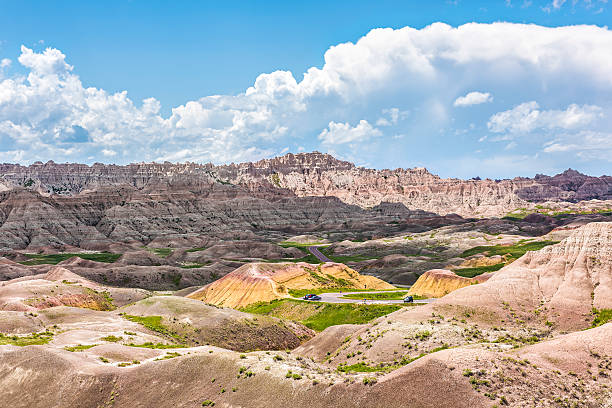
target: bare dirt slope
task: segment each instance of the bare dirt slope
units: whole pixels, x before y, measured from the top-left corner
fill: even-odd
[[[565,329],[574,329],[587,327],[592,319],[591,313],[592,309],[612,309],[612,222],[588,224],[576,230],[567,238],[558,244],[533,252],[529,252],[516,261],[497,272],[485,283],[464,288],[451,293],[440,300],[436,305],[436,309],[452,308],[455,304],[473,308],[477,311],[482,310],[501,316],[511,315],[507,320],[516,322],[546,319]]]
[[[162,350],[130,351],[121,346],[106,346],[105,352],[127,360],[125,364],[100,361],[94,348],[78,353],[36,346],[19,348],[11,346],[0,346],[0,384],[4,403],[12,407],[62,406],[67,408],[104,406],[123,407],[197,407],[208,401],[222,407],[312,406],[317,407],[343,406],[360,407],[490,407],[494,405],[518,407],[601,406],[610,401],[610,384],[612,345],[608,340],[612,333],[612,324],[599,328],[560,337],[554,340],[516,350],[496,352],[480,348],[461,348],[437,352],[373,380],[371,374],[345,375],[286,353],[274,357],[262,352],[253,353],[240,357],[234,353],[211,347],[177,349],[172,356]],[[136,362],[130,361],[137,353],[140,359]]]
[[[414,285],[411,286],[408,295],[417,295],[429,297],[441,297],[446,295],[455,290],[474,284],[482,283],[489,279],[492,275],[491,273],[483,274],[473,278],[468,278],[456,275],[454,272],[447,270],[435,269],[426,272],[418,278]]]

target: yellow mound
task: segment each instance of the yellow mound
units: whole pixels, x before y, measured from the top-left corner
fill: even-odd
[[[455,290],[478,283],[486,281],[492,274],[483,274],[473,278],[467,278],[459,276],[451,271],[442,269],[435,269],[426,272],[420,276],[413,286],[409,290],[408,294],[413,295],[417,295],[431,297],[441,297]]]
[[[393,289],[393,286],[375,277],[362,275],[343,264],[335,263],[327,263],[319,265],[313,265],[305,263],[285,263],[281,264],[259,263],[253,263],[244,265],[236,270],[211,284],[195,292],[191,293],[188,297],[212,304],[235,308],[239,308],[253,303],[289,297],[289,289],[349,288],[354,289]]]

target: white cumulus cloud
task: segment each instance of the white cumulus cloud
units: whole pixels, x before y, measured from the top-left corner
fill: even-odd
[[[382,135],[381,131],[373,127],[365,120],[360,120],[358,124],[353,128],[349,123],[342,123],[330,122],[327,128],[322,131],[318,137],[324,144],[335,145],[339,144],[359,142],[367,140],[373,137]]]
[[[494,114],[489,120],[487,124],[488,128],[493,132],[500,133],[504,132],[517,133],[526,133],[538,129],[575,129],[589,124],[602,115],[602,107],[591,105],[586,105],[580,106],[576,104],[571,104],[564,110],[540,110],[539,104],[534,101],[530,101],[519,105],[509,110]]]
[[[126,91],[114,93],[83,85],[77,69],[61,51],[50,47],[40,53],[23,46],[18,61],[26,72],[0,78],[0,159],[30,162],[38,160],[131,162],[156,160],[228,162],[257,159],[282,152],[287,146],[292,151],[334,148],[340,156],[358,155],[355,146],[375,138],[386,141],[359,151],[362,160],[382,166],[404,164],[412,160],[426,163],[430,157],[472,152],[476,146],[466,146],[462,153],[463,143],[471,137],[475,145],[485,127],[498,134],[547,130],[612,132],[612,124],[599,119],[612,112],[612,32],[606,27],[588,26],[548,27],[510,23],[468,24],[457,27],[436,23],[423,28],[373,29],[355,42],[336,44],[325,52],[323,66],[308,68],[302,77],[285,70],[259,74],[252,86],[234,95],[206,95],[171,108],[171,114],[162,116],[161,103],[153,98],[134,102]],[[465,106],[487,102],[488,114],[476,109],[452,109],[452,105]],[[524,141],[517,139],[513,151],[522,156]],[[462,138],[461,147],[445,142]],[[547,106],[562,109],[541,109],[536,100]],[[401,163],[388,163],[394,155]],[[457,129],[469,129],[458,137]],[[588,129],[598,123],[601,129]],[[483,142],[477,148],[488,149]]]
[[[490,93],[484,93],[476,91],[472,91],[474,92],[470,92],[464,96],[459,97],[455,100],[453,105],[456,107],[465,107],[480,104],[491,102],[494,100]]]

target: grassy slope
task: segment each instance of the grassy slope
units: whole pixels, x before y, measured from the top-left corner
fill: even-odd
[[[507,246],[502,245],[482,246],[478,246],[464,251],[461,255],[463,258],[478,254],[483,254],[489,256],[506,256],[507,262],[503,262],[498,264],[478,267],[456,269],[454,271],[457,275],[469,278],[472,278],[484,273],[496,271],[524,255],[527,251],[536,251],[550,245],[558,243],[558,241],[537,241],[535,242],[519,242],[513,245]]]
[[[393,291],[397,289],[358,289],[347,287],[324,287],[326,288],[310,289],[289,289],[290,296],[300,298],[308,294],[334,293],[347,292],[372,292],[389,291]],[[359,297],[359,299],[363,299],[363,297]]]
[[[549,245],[552,245],[558,243],[558,241],[537,241],[535,242],[519,243],[509,246],[498,245],[486,246],[478,246],[465,251],[461,255],[461,257],[467,257],[481,253],[490,256],[498,255],[502,256],[508,254],[511,259],[517,259],[523,255],[528,251],[537,251]]]
[[[409,291],[389,291],[391,292],[375,293],[370,293],[348,294],[343,296],[343,298],[352,299],[357,299],[380,300],[400,300],[405,298],[408,292]]]
[[[607,322],[612,321],[612,309],[602,309],[600,310],[594,309],[593,314],[594,312],[595,318],[592,324],[592,327],[597,327],[607,323]]]
[[[84,259],[98,262],[113,263],[122,255],[106,252],[101,253],[63,253],[43,255],[41,254],[26,254],[26,256],[32,260],[21,262],[21,264],[26,265],[56,264],[76,256]]]
[[[308,327],[317,331],[321,331],[330,326],[341,324],[361,324],[366,323],[374,319],[400,309],[402,305],[372,305],[348,304],[314,303],[310,302],[286,299],[269,302],[262,302],[247,306],[241,310],[250,313],[272,316],[299,321]]]
[[[19,346],[40,345],[48,343],[53,337],[53,333],[46,331],[44,332],[31,334],[29,335],[7,335],[0,333],[0,345],[12,345]]]

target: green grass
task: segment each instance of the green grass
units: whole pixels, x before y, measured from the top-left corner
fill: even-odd
[[[173,250],[172,248],[153,248],[145,247],[143,248],[162,258],[165,258],[172,254]]]
[[[312,329],[317,331],[321,331],[330,326],[342,324],[362,324],[400,309],[402,305],[367,305],[344,303],[346,304],[312,303],[304,301],[285,299],[268,302],[262,302],[247,306],[241,310],[250,313],[273,316],[285,319],[288,308],[292,313],[304,316],[300,322]]]
[[[77,352],[89,349],[93,347],[97,346],[97,344],[88,345],[84,345],[78,344],[80,345],[72,346],[65,346],[64,349],[71,352]]]
[[[294,247],[297,248],[302,249],[306,249],[311,246],[317,246],[320,248],[325,247],[331,245],[324,243],[320,242],[310,243],[301,243],[289,241],[283,241],[278,243],[278,245],[284,248]]]
[[[124,337],[119,337],[112,335],[108,335],[110,336],[102,337],[101,340],[108,342],[118,342],[124,339],[122,338]]]
[[[193,264],[181,265],[181,268],[185,269],[189,269],[200,268],[206,266],[206,264],[196,263],[191,263]],[[209,261],[208,263],[210,263]]]
[[[337,371],[344,372],[376,372],[385,370],[384,366],[370,366],[365,363],[361,362],[356,364],[348,365],[344,365],[342,364],[337,367]]]
[[[197,248],[192,248],[185,251],[189,253],[193,252],[196,252],[203,251],[207,249],[206,247],[195,247]]]
[[[525,242],[528,240],[522,240],[512,245],[506,246],[502,245],[482,246],[478,246],[467,250],[462,253],[461,257],[467,257],[479,254],[484,254],[488,256],[506,256],[507,262],[497,263],[499,264],[476,267],[457,269],[453,271],[458,275],[469,279],[484,273],[497,271],[506,265],[519,258],[529,251],[536,251],[550,245],[558,243],[560,241],[545,241]]]
[[[127,346],[134,347],[146,348],[155,349],[167,349],[180,348],[189,347],[183,344],[169,344],[159,343],[145,342],[147,343],[137,344],[131,343],[127,344]]]
[[[558,243],[560,241],[538,241],[534,242],[520,243],[508,246],[499,245],[487,246],[478,246],[467,250],[462,253],[461,257],[467,257],[478,254],[485,254],[488,256],[493,256],[498,255],[502,256],[508,254],[511,259],[517,259],[523,255],[528,251],[534,251],[539,250],[547,246]]]
[[[463,268],[454,270],[454,273],[460,276],[468,278],[472,278],[476,276],[480,275],[484,273],[497,271],[506,265],[506,263],[499,263],[499,264],[468,268]]]
[[[111,263],[115,262],[122,254],[103,252],[101,253],[70,253],[44,254],[24,254],[31,260],[19,262],[24,265],[29,265],[56,264],[76,256],[84,259],[98,262]]]
[[[151,330],[168,336],[178,338],[178,334],[172,331],[161,323],[163,317],[159,316],[136,316],[132,315],[122,314],[122,317],[130,321],[138,323],[147,328]]]
[[[599,310],[597,309],[593,309],[593,314],[595,315],[595,319],[593,320],[592,327],[597,327],[602,325],[612,320],[612,309],[603,309]]]
[[[48,331],[44,331],[46,332],[34,333],[26,336],[20,335],[6,335],[0,332],[0,345],[12,345],[19,346],[40,345],[48,343],[53,337],[53,333]]]
[[[398,289],[387,289],[383,290],[377,289],[358,289],[347,287],[331,287],[327,288],[307,289],[289,289],[289,295],[293,297],[300,298],[308,294],[334,293],[345,292],[347,293],[352,292],[370,292],[391,291],[395,291]],[[360,296],[359,299],[363,299]]]
[[[400,292],[388,292],[378,293],[348,294],[341,297],[351,299],[356,299],[379,300],[400,300],[404,299],[407,295],[409,291],[402,291]]]
[[[325,304],[320,312],[304,320],[302,324],[316,331],[321,331],[330,326],[341,324],[363,324],[382,316],[386,315],[400,309],[400,305],[370,305],[348,304]]]
[[[173,358],[181,356],[181,354],[177,352],[168,352],[167,354],[162,357],[156,358],[155,361],[164,360]]]

